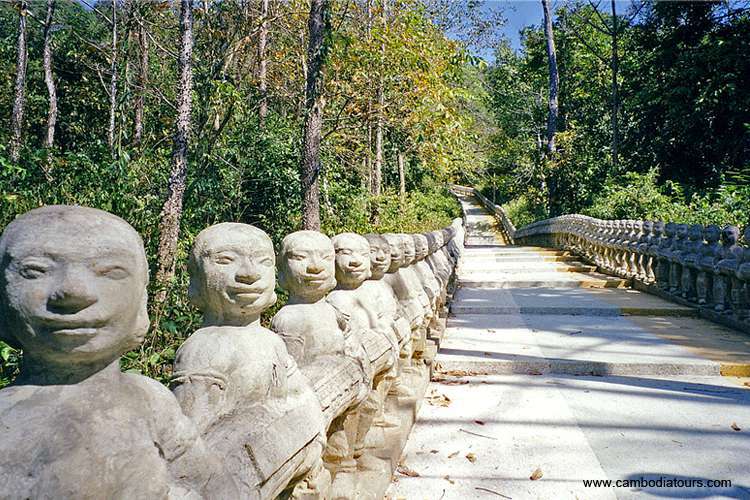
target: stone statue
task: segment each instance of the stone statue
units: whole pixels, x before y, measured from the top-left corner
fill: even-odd
[[[673,294],[680,294],[682,282],[681,278],[683,269],[682,262],[682,257],[685,243],[688,241],[688,224],[677,224],[675,231],[675,238],[669,254],[670,267],[669,280],[669,292]]]
[[[387,240],[380,234],[368,234],[363,237],[368,241],[370,248],[371,277],[361,285],[362,289],[374,297],[373,304],[380,321],[390,324],[396,334],[399,345],[399,369],[409,368],[412,354],[411,325],[407,314],[400,304],[393,290],[383,278],[391,267],[391,250]],[[400,378],[396,378],[388,389],[392,395],[403,397],[413,397],[413,392],[404,384]]]
[[[700,258],[703,245],[703,226],[699,224],[694,224],[688,227],[688,240],[683,243],[683,250],[681,256],[682,269],[681,280],[681,296],[686,299],[697,300],[696,286],[698,267],[698,263]]]
[[[652,236],[649,238],[647,252],[648,256],[647,263],[647,269],[648,283],[653,284],[657,282],[658,260],[658,251],[663,239],[664,231],[664,222],[659,220],[653,222],[652,232]]]
[[[238,498],[239,492],[214,455],[209,452],[194,425],[182,412],[173,394],[159,383],[141,375],[120,372],[119,356],[141,343],[150,324],[146,311],[148,268],[141,238],[127,222],[104,211],[78,206],[46,206],[29,211],[8,225],[0,238],[0,339],[24,350],[22,371],[14,384],[0,391],[0,421],[3,429],[0,441],[0,481],[3,498]]]
[[[274,498],[292,482],[307,476],[298,489],[325,490],[330,479],[322,468],[321,456],[325,439],[326,427],[319,403],[308,382],[278,336],[260,325],[260,314],[275,303],[275,259],[272,241],[263,231],[252,226],[236,223],[221,223],[203,230],[196,238],[188,263],[190,277],[189,298],[204,314],[203,327],[191,335],[178,350],[175,363],[174,391],[184,411],[197,425],[209,447],[219,455],[243,489],[243,497]]]
[[[376,305],[379,297],[371,287],[361,287],[371,276],[370,246],[365,237],[352,233],[343,233],[332,238],[336,254],[336,272],[337,288],[327,296],[327,301],[350,318],[350,327],[359,331],[374,374],[373,390],[360,408],[354,444],[354,456],[360,467],[366,469],[383,467],[379,460],[363,454],[366,436],[375,419],[384,415],[383,405],[389,389],[396,377],[398,367],[399,339],[392,323],[379,314]],[[380,425],[392,425],[381,418]]]
[[[354,457],[354,444],[359,406],[369,395],[373,381],[372,369],[359,332],[350,326],[350,318],[326,301],[326,296],[336,286],[335,271],[335,250],[329,237],[319,232],[305,230],[290,234],[283,239],[278,259],[280,284],[289,294],[289,301],[273,318],[271,328],[282,337],[290,353],[311,382],[330,427],[328,443],[324,455],[326,466],[334,477],[333,496],[343,489],[356,487],[348,480],[357,469],[357,463]]]
[[[703,235],[705,242],[701,247],[697,264],[696,289],[699,304],[704,305],[709,302],[711,293],[713,286],[713,274],[718,255],[721,248],[719,242],[721,230],[717,225],[709,225],[704,228]]]
[[[657,253],[658,256],[656,274],[656,281],[659,288],[664,291],[668,290],[670,286],[670,256],[675,239],[675,235],[677,226],[674,222],[667,222],[664,227],[664,233],[665,237],[661,239]]]
[[[739,260],[743,253],[742,248],[737,245],[737,241],[739,236],[739,230],[736,226],[728,225],[723,230],[721,236],[721,248],[718,254],[714,271],[715,274],[713,286],[715,309],[718,312],[723,312],[729,309],[731,298],[732,284],[736,286],[737,282],[735,273],[739,265]]]

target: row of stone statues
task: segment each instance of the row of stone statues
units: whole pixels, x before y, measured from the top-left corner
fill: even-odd
[[[423,234],[339,234],[332,238],[314,231],[299,231],[286,236],[276,257],[271,239],[255,226],[226,222],[206,228],[197,236],[189,257],[189,300],[203,312],[203,326],[187,338],[176,354],[172,392],[149,377],[119,371],[119,356],[141,344],[150,323],[146,312],[148,268],[141,238],[125,220],[96,209],[74,206],[48,206],[29,211],[8,225],[0,238],[0,339],[23,350],[22,370],[14,384],[0,391],[0,497],[5,498],[363,498],[376,497],[361,480],[369,471],[390,474],[393,463],[377,451],[391,433],[406,425],[394,409],[417,398],[427,381],[433,336],[439,335],[448,286],[463,242],[461,220],[442,230]],[[289,293],[289,302],[273,317],[270,330],[260,324],[261,313],[274,304],[277,269],[279,285]]]
[[[582,255],[608,273],[637,280],[649,285],[653,285],[665,292],[691,301],[742,321],[750,320],[750,225],[744,230],[743,245],[739,244],[740,229],[732,224],[721,228],[715,225],[665,223],[661,221],[601,220],[579,215],[565,215],[532,224],[516,231],[514,236],[517,242],[560,248]]]

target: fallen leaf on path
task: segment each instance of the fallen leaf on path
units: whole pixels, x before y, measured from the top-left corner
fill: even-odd
[[[399,463],[396,469],[397,472],[405,476],[412,477],[420,477],[419,473],[411,469],[407,466],[405,464]]]
[[[540,371],[536,370],[531,370],[527,372],[528,375],[539,376],[543,375],[544,374]]]
[[[450,459],[453,458],[459,454],[459,451],[456,451],[448,455],[449,460]]]
[[[475,463],[477,459],[475,454],[473,453],[469,453],[465,455],[465,457],[469,462],[474,463]]]
[[[578,330],[570,332],[569,331],[569,335],[574,335],[582,333],[582,330]]]
[[[485,422],[484,422],[480,420],[474,420],[474,424],[475,423],[479,425],[485,425]]]
[[[451,479],[448,475],[447,475],[442,478],[446,480],[451,484],[455,484],[455,481]]]
[[[437,392],[433,392],[433,393],[426,397],[428,404],[435,406],[446,407],[451,404],[451,399],[445,395]]]
[[[438,450],[432,449],[434,450],[430,450],[430,453],[435,454],[439,452]]]
[[[737,424],[736,422],[733,422],[731,426],[731,428],[735,431],[741,431],[741,429]]]
[[[537,467],[537,469],[533,471],[533,472],[529,478],[530,480],[535,481],[540,479],[543,477],[543,473],[541,469]]]

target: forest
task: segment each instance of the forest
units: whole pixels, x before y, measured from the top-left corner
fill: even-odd
[[[199,324],[199,315],[187,302],[186,255],[197,232],[221,220],[254,224],[270,234],[276,245],[286,233],[305,227],[333,234],[340,232],[423,231],[444,226],[461,211],[444,186],[449,182],[475,186],[507,209],[516,226],[564,213],[581,213],[603,218],[658,218],[691,222],[747,225],[750,206],[750,8],[746,2],[539,2],[539,21],[523,28],[519,50],[503,34],[504,13],[514,2],[431,0],[302,0],[166,1],[24,0],[0,3],[0,230],[17,215],[42,204],[79,204],[104,209],[125,218],[143,237],[151,267],[150,334],[141,348],[124,356],[123,367],[167,381],[176,346]],[[21,353],[0,344],[0,387],[13,379]]]

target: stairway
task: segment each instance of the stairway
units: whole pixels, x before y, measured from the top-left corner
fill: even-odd
[[[428,499],[511,498],[516,499],[707,498],[750,498],[750,381],[750,354],[750,337],[697,318],[694,310],[627,288],[623,280],[600,274],[567,253],[542,248],[507,245],[494,226],[494,219],[469,196],[461,199],[466,215],[466,248],[458,267],[458,288],[454,296],[447,328],[436,359],[436,372],[388,494],[387,498]],[[628,487],[585,487],[583,480],[630,480]],[[696,481],[732,480],[732,487],[700,487]],[[691,487],[663,487],[668,480],[690,483]]]

